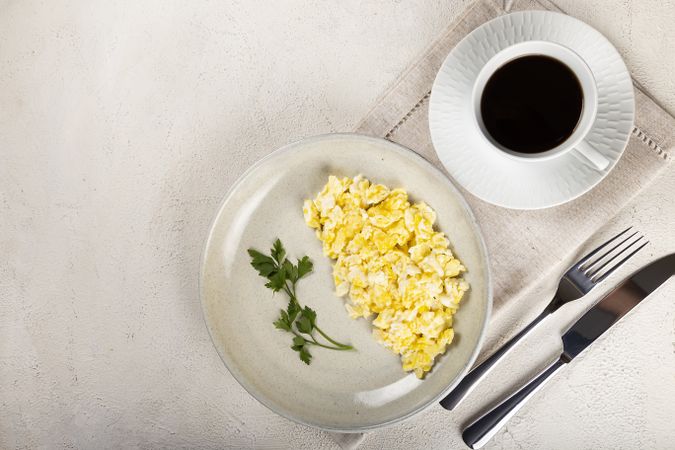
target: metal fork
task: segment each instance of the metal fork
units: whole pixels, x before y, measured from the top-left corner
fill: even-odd
[[[648,241],[642,242],[642,234],[636,238],[637,232],[625,236],[632,227],[629,227],[592,251],[568,269],[560,281],[555,296],[540,315],[491,356],[469,372],[455,388],[439,403],[446,409],[451,410],[459,404],[505,355],[540,322],[565,304],[578,299],[584,296],[649,243]],[[625,237],[609,249],[596,258],[598,254],[615,241],[619,240],[624,235]],[[622,259],[615,261],[630,250]],[[620,252],[616,250],[623,246]]]

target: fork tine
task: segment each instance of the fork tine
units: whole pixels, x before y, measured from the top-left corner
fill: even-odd
[[[649,241],[647,241],[633,251],[612,267],[606,272],[598,278],[591,280],[594,283],[599,283],[613,273],[616,269],[622,265],[637,253],[649,243]]]
[[[628,245],[599,266],[591,270],[590,268],[584,273],[590,280],[610,263],[627,251],[631,249],[635,244],[643,238],[643,236],[638,236],[637,238],[628,244]],[[591,266],[594,266],[602,260],[598,260]],[[603,259],[606,254],[611,252],[612,251],[608,252],[603,256]],[[613,248],[617,248],[619,244]],[[627,239],[623,241],[624,243]]]
[[[588,276],[593,275],[589,273],[593,267],[602,261],[605,257],[611,253],[638,233],[638,231],[635,231],[603,254],[594,261],[587,266],[578,268],[584,272]],[[605,266],[603,265],[601,268]],[[598,271],[596,270],[594,273]]]
[[[631,229],[631,226],[621,232],[593,250],[576,263],[576,267],[580,268],[582,266],[596,254],[608,245]]]

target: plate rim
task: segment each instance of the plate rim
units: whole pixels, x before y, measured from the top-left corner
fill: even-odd
[[[541,10],[521,10],[499,15],[479,25],[466,35],[448,52],[435,75],[429,98],[428,125],[432,145],[442,165],[447,168],[437,149],[438,138],[434,136],[431,118],[434,101],[434,91],[438,91],[437,87],[445,66],[456,49],[467,42],[472,34],[492,23],[502,21],[509,17],[529,14],[541,16],[549,15],[558,18],[555,20],[569,20],[577,22],[593,31],[602,39],[607,42],[616,53],[622,66],[622,72],[627,75],[631,83],[631,129],[635,127],[635,117],[636,111],[634,85],[632,77],[624,59],[611,41],[597,29],[589,24],[575,17],[557,11]],[[474,192],[453,177],[454,181],[465,189],[468,193],[485,202],[497,206],[513,210],[530,211],[552,208],[571,202],[586,194],[602,182],[617,165],[628,145],[633,131],[630,131],[624,141],[620,150],[600,176],[596,180],[580,189],[575,195],[553,202],[542,203],[537,205],[517,205],[513,202],[496,200],[482,194]],[[567,47],[572,51],[577,53],[576,49]]]
[[[255,162],[234,181],[219,204],[211,220],[201,254],[198,281],[198,288],[203,320],[213,347],[221,361],[235,380],[249,395],[272,412],[293,422],[331,432],[346,433],[357,433],[381,428],[405,421],[427,409],[448,394],[467,374],[475,362],[486,339],[487,329],[492,315],[493,303],[493,294],[492,271],[489,254],[483,233],[472,209],[464,196],[451,179],[441,170],[417,152],[398,143],[382,138],[351,132],[321,134],[299,139],[283,145]],[[442,391],[426,403],[396,418],[375,424],[355,427],[336,427],[310,422],[280,411],[253,393],[253,389],[230,366],[216,344],[213,333],[207,319],[207,310],[205,302],[204,283],[206,260],[214,232],[216,223],[225,205],[243,182],[259,167],[271,159],[282,156],[299,146],[336,138],[349,138],[382,143],[403,154],[407,154],[440,177],[454,193],[468,214],[469,222],[475,229],[481,255],[485,264],[486,312],[479,334],[477,344],[464,367]]]

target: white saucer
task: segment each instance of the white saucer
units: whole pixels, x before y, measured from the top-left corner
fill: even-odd
[[[620,55],[611,43],[595,29],[580,21],[564,14],[544,11],[525,11],[504,15],[484,24],[465,37],[449,54],[436,77],[430,98],[429,119],[432,141],[440,160],[455,180],[470,192],[483,200],[500,206],[517,209],[537,209],[555,206],[571,200],[590,190],[606,176],[619,159],[624,150],[632,131],[635,106],[631,77]],[[611,162],[604,170],[598,170],[574,151],[547,160],[534,162],[523,159],[515,159],[497,151],[489,145],[476,126],[472,100],[474,82],[483,66],[500,51],[514,44],[530,40],[549,41],[563,45],[579,55],[591,69],[598,87],[598,115],[587,138],[588,142]]]

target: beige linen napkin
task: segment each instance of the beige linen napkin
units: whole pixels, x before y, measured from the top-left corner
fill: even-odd
[[[624,205],[657,176],[669,161],[675,142],[675,119],[663,110],[636,85],[636,123],[628,145],[620,161],[605,179],[590,192],[573,201],[557,207],[535,211],[510,210],[489,204],[463,191],[475,214],[484,234],[490,255],[494,286],[494,304],[490,329],[509,330],[500,337],[490,332],[481,356],[491,353],[499,342],[515,332],[513,316],[527,309],[527,305],[519,305],[519,299],[526,291],[540,284],[581,246],[585,240],[617,213]],[[448,53],[464,36],[485,22],[508,12],[520,10],[546,9],[560,11],[556,6],[545,0],[516,0],[503,6],[494,1],[480,0],[470,6],[430,47],[424,55],[407,70],[381,98],[355,130],[360,133],[382,137],[411,148],[443,170],[431,143],[427,117],[430,91],[436,74]],[[333,437],[343,450],[356,448],[363,439],[363,434],[337,434]]]

